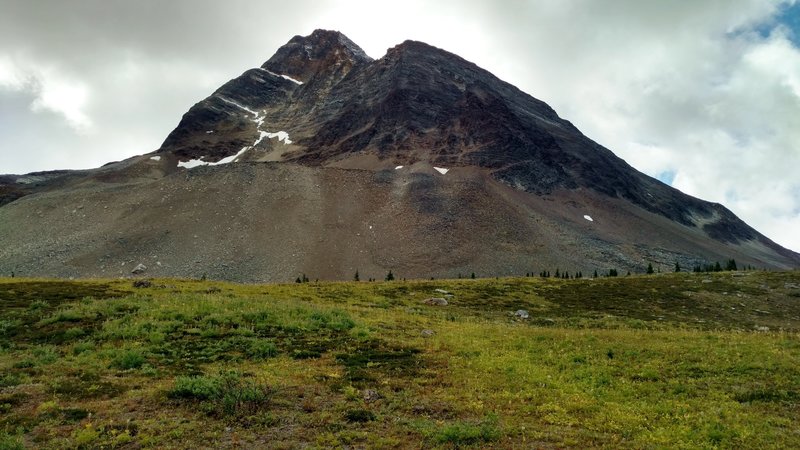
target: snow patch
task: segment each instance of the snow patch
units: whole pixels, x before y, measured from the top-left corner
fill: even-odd
[[[258,136],[252,145],[244,147],[236,154],[224,158],[216,162],[210,162],[202,161],[203,157],[183,162],[184,161],[178,161],[178,167],[183,167],[189,169],[200,166],[211,166],[231,163],[235,161],[245,152],[257,146],[266,138],[276,138],[280,141],[283,141],[285,145],[293,143],[286,131],[270,132],[261,130],[265,120],[265,113],[255,111],[237,102],[222,96],[217,96],[221,100],[254,115],[252,120],[256,125],[256,131],[258,131]],[[263,69],[261,69],[275,76],[281,76]],[[284,77],[301,84],[301,82],[284,76]],[[212,130],[208,130],[207,134],[215,132]]]
[[[213,134],[214,132],[214,130],[209,130],[204,133],[208,134]]]
[[[585,215],[582,217],[588,221],[593,222],[593,218],[592,217],[588,215]]]
[[[257,118],[259,117],[259,113],[249,108],[234,101],[221,96],[217,97],[223,101],[234,106],[235,106],[252,114]]]
[[[252,146],[246,146],[241,149],[237,154],[226,157],[216,162],[210,162],[202,161],[203,157],[196,159],[190,160],[185,162],[181,161],[178,162],[177,166],[189,169],[200,166],[214,166],[226,164],[233,162],[244,153],[252,148]]]
[[[270,138],[268,139],[276,138],[280,141],[282,141],[286,144],[291,144],[294,142],[289,139],[288,133],[284,131],[279,131],[274,133],[263,131],[259,131],[259,138],[254,142],[253,147],[257,146],[264,138]]]
[[[282,73],[281,77],[293,82],[298,85],[302,85],[303,83],[303,82],[283,74]]]
[[[398,170],[403,168],[405,166],[401,165],[399,165],[395,167],[395,170]]]
[[[156,155],[158,156],[153,156],[148,159],[150,159],[156,161],[160,161],[161,157],[161,156]]]
[[[243,154],[247,151],[253,147],[249,146],[246,146],[241,149],[237,154],[226,157],[214,163],[208,163],[208,165],[218,165],[227,164],[234,161]]]
[[[259,136],[256,140],[253,145],[253,147],[257,146],[269,133],[263,131],[259,131]]]
[[[274,76],[283,78],[293,82],[298,85],[302,85],[304,83],[287,75],[279,74],[273,72],[263,68],[258,68],[261,70],[270,74]]]
[[[195,159],[191,160],[185,162],[181,161],[178,162],[177,167],[181,168],[182,167],[187,169],[191,169],[195,167],[206,165],[210,164],[207,162],[202,161],[203,156],[199,159]]]
[[[286,144],[292,144],[292,142],[289,138],[289,136],[287,132],[283,131],[279,131],[275,133],[271,133],[267,132],[266,135],[269,139],[277,137],[279,141],[283,141],[285,145]]]
[[[444,168],[434,167],[435,170],[444,175],[445,174],[450,170],[446,168]]]

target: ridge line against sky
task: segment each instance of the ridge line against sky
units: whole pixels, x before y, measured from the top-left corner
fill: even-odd
[[[208,0],[139,1],[103,0],[50,1],[42,0],[0,0],[0,174],[71,168],[89,168],[155,150],[191,106],[246,69],[259,66],[293,36],[321,28],[340,30],[373,57],[381,57],[387,49],[407,39],[423,41],[464,57],[548,104],[582,131],[638,169],[692,195],[724,204],[750,225],[782,245],[800,252],[800,131],[800,5],[797,1],[711,0],[695,2],[555,0],[492,2],[487,0],[376,2],[365,1],[299,0],[292,2],[232,0],[224,3]]]

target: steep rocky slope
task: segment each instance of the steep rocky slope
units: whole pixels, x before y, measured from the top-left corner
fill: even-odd
[[[341,33],[319,30],[306,37],[296,36],[262,66],[243,73],[191,108],[156,152],[88,171],[0,178],[0,270],[31,274],[70,276],[124,275],[141,262],[155,275],[208,276],[241,280],[288,280],[302,273],[321,278],[350,278],[357,268],[364,277],[382,277],[389,269],[408,277],[521,274],[559,267],[570,271],[643,270],[649,262],[668,271],[678,260],[684,267],[728,258],[760,267],[787,268],[800,266],[800,256],[773,243],[722,206],[695,199],[641,173],[587,137],[546,105],[462,58],[420,42],[406,41],[375,61]]]

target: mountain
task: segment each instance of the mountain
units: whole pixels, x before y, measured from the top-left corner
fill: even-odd
[[[153,276],[206,276],[247,281],[291,280],[303,273],[314,279],[350,279],[358,269],[363,279],[382,277],[390,270],[402,277],[454,277],[460,275],[521,275],[559,268],[572,272],[643,271],[649,263],[662,270],[734,259],[741,265],[780,269],[800,267],[800,255],[773,243],[720,205],[693,198],[639,172],[582,133],[549,106],[460,57],[421,42],[405,41],[374,61],[342,33],[317,29],[309,37],[295,36],[259,68],[249,69],[191,108],[157,151],[86,171],[31,174],[0,179],[0,271],[34,275],[81,276],[127,275],[141,262]]]

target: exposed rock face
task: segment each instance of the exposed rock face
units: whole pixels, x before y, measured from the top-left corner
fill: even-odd
[[[191,109],[160,149],[182,157],[216,161],[235,154],[259,137],[253,111],[260,112],[272,130],[286,130],[295,144],[286,147],[268,139],[257,142],[263,151],[245,155],[242,159],[292,161],[315,165],[345,164],[346,159],[367,154],[398,165],[410,165],[420,161],[439,167],[467,166],[484,168],[496,179],[517,189],[544,196],[560,189],[587,189],[625,200],[687,226],[701,226],[712,239],[731,243],[759,239],[759,235],[722,206],[695,199],[641,173],[581,133],[571,123],[560,118],[552,108],[458,56],[420,42],[407,41],[389,50],[383,58],[373,60],[341,33],[319,30],[306,37],[295,36],[259,69],[249,70]]]
[[[405,41],[375,61],[340,32],[317,30],[307,37],[295,36],[260,67],[247,70],[192,107],[156,152],[87,171],[0,176],[0,266],[20,267],[20,275],[122,275],[127,261],[158,265],[159,275],[198,276],[244,280],[292,280],[303,272],[319,278],[350,279],[357,269],[367,277],[382,277],[390,268],[409,277],[523,274],[556,267],[605,272],[611,267],[637,272],[652,262],[665,268],[734,258],[742,264],[779,268],[800,267],[800,255],[774,244],[720,205],[693,198],[641,173],[587,137],[542,102],[456,55],[420,42]]]
[[[373,61],[361,48],[339,32],[323,30],[315,30],[309,37],[296,36],[277,51],[275,55],[262,65],[262,68],[279,74],[283,74],[303,82],[318,80],[338,82],[356,65]]]

